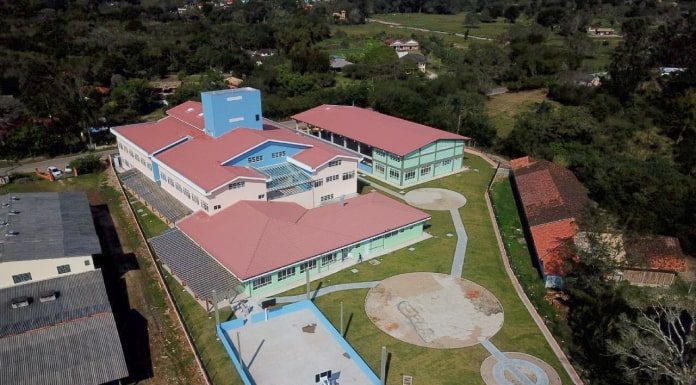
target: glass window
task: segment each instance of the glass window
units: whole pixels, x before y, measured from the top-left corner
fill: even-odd
[[[305,262],[303,262],[300,266],[300,272],[304,274],[307,269],[311,270],[316,268],[317,266],[317,261],[316,259]]]
[[[237,181],[239,182],[234,182],[228,185],[228,189],[237,189],[241,188],[245,186],[245,181]]]
[[[335,160],[331,161],[328,163],[328,167],[333,167],[337,166],[341,164],[341,160],[339,159],[340,160]]]
[[[444,165],[448,165],[451,164],[451,159],[447,159],[449,160],[445,160],[441,163]]]
[[[84,263],[85,266],[87,266],[91,265],[91,261],[89,260],[85,260]]]
[[[272,154],[272,158],[278,158],[285,157],[286,155],[286,151],[280,151],[276,152],[273,152]]]
[[[420,173],[421,176],[429,175],[431,172],[432,167],[430,166],[426,166],[421,168]]]
[[[296,267],[292,267],[281,270],[277,273],[278,275],[278,281],[280,281],[286,279],[295,275],[296,271]]]
[[[336,260],[336,254],[334,253],[332,254],[326,255],[321,257],[321,264],[322,268],[324,266],[330,265],[330,264],[335,262]]]
[[[321,195],[320,201],[323,202],[329,201],[333,199],[334,198],[334,194],[330,194],[322,196]]]
[[[331,182],[339,179],[339,175],[337,174],[335,175],[334,175],[326,177],[326,183]]]
[[[355,177],[355,173],[354,171],[350,171],[343,174],[342,179],[343,180],[347,180],[351,179]]]
[[[64,264],[66,265],[61,265],[57,266],[57,270],[58,274],[63,274],[72,272],[69,264]]]
[[[407,171],[404,175],[404,179],[407,180],[414,179],[416,174],[416,171],[414,170],[409,170],[411,171]]]
[[[272,279],[270,275],[269,275],[257,278],[252,281],[252,288],[255,290],[262,287],[266,286],[272,283]]]
[[[200,205],[201,205],[202,208],[206,211],[210,210],[209,209],[208,205],[207,204],[207,203],[201,201]]]
[[[12,278],[14,283],[16,284],[24,282],[31,281],[32,279],[31,273],[21,273],[23,274],[13,275]]]
[[[258,197],[259,200],[261,200],[265,198],[265,194],[259,194]]]
[[[214,210],[218,210],[221,209],[221,205],[214,205]]]
[[[261,155],[256,155],[258,156],[253,156],[248,158],[248,163],[255,163],[259,162],[263,160],[263,156]]]
[[[380,173],[384,173],[385,172],[385,168],[384,165],[380,164],[376,164],[375,167],[376,171]]]
[[[320,187],[323,185],[323,180],[315,180],[313,183],[315,188]]]
[[[397,179],[399,179],[400,175],[400,172],[396,170],[392,169],[390,169],[389,173],[390,177]]]

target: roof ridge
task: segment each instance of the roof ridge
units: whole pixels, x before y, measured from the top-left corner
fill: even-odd
[[[270,218],[264,214],[265,218],[265,222],[263,228],[261,232],[261,236],[257,238],[255,246],[252,253],[252,258],[250,258],[245,269],[244,270],[245,275],[249,275],[250,266],[251,266],[253,261],[256,259],[256,255],[261,243],[261,241],[263,238],[263,234],[265,234],[266,230],[271,219],[272,218]],[[249,205],[246,206],[254,208],[253,207]]]

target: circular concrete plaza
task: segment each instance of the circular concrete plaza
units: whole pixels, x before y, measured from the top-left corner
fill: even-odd
[[[409,205],[419,208],[429,210],[447,210],[456,209],[466,204],[467,200],[463,195],[457,192],[445,189],[437,188],[420,188],[409,191],[405,194],[404,198]]]
[[[500,362],[495,356],[491,355],[483,361],[481,368],[481,375],[486,385],[524,385],[528,384],[537,385],[561,385],[561,380],[558,374],[550,365],[538,358],[524,353],[514,352],[501,353],[506,357],[504,361]]]
[[[444,274],[419,272],[403,274],[387,278],[369,291],[365,301],[366,312],[371,321],[380,329],[394,338],[419,346],[442,349],[459,348],[476,345],[481,337],[489,338],[498,332],[503,324],[503,308],[493,294],[481,286],[470,281]]]

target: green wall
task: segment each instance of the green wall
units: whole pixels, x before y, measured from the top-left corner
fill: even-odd
[[[347,247],[336,252],[337,256],[336,261],[327,266],[321,266],[321,256],[314,259],[317,261],[316,268],[310,270],[310,280],[313,280],[317,274],[328,271],[335,272],[347,267],[354,265],[358,260],[358,253],[362,254],[363,259],[369,259],[371,254],[380,253],[389,248],[396,248],[408,242],[421,236],[423,232],[423,223],[411,225],[385,235]],[[271,283],[267,285],[254,290],[252,280],[244,282],[245,292],[255,297],[263,296],[266,293],[276,292],[279,288],[287,289],[301,285],[305,283],[305,272],[300,273],[301,262],[294,265],[295,269],[295,275],[278,281],[278,272],[270,273]],[[342,263],[342,255],[346,255],[346,259]],[[352,253],[352,258],[347,257],[348,253]]]

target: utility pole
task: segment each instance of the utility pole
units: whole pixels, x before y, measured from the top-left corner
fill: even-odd
[[[216,290],[213,289],[212,292],[213,303],[216,326],[216,327],[220,325],[220,320],[218,308],[218,300]]]
[[[344,320],[343,313],[344,315],[343,308],[343,301],[341,301],[340,304],[340,332],[341,336],[344,336]]]
[[[308,301],[310,298],[310,286],[309,269],[309,265],[307,265],[305,270],[306,276],[306,294]]]
[[[386,385],[386,367],[387,355],[387,351],[385,346],[382,346],[381,351],[381,361],[380,380],[380,384],[382,385]]]

